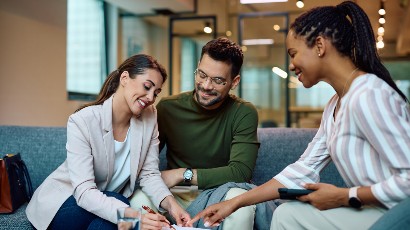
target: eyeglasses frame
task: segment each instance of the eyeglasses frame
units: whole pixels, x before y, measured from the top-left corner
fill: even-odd
[[[211,83],[214,87],[221,87],[226,85],[227,84],[227,80],[220,77],[211,77],[209,76],[205,73],[197,68],[194,72],[194,76],[196,79],[198,74],[199,76],[199,78],[203,80],[203,81],[199,83],[203,83],[206,82],[208,78],[210,79]],[[224,81],[223,82],[219,84],[214,80],[217,79]],[[201,72],[205,77],[206,78],[202,78],[201,76]]]

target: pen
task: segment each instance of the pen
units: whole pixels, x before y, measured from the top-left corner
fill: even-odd
[[[156,214],[156,212],[149,207],[148,206],[142,205],[142,208],[148,212],[152,214]],[[170,223],[169,225],[170,229],[176,230]]]

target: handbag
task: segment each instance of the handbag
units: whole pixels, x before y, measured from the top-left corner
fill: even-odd
[[[0,213],[12,213],[16,210],[23,204],[30,201],[33,191],[31,180],[26,166],[19,153],[15,154],[6,154],[0,161],[0,183],[1,187],[0,192]]]

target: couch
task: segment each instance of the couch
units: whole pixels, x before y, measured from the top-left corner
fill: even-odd
[[[55,168],[56,169],[66,158],[66,151],[65,147],[66,139],[66,127],[38,127],[16,126],[0,126],[0,157],[7,153],[15,153],[19,151],[27,166],[35,190]],[[261,144],[252,181],[256,184],[259,185],[267,181],[282,170],[287,165],[297,160],[312,139],[317,130],[313,129],[281,128],[258,128],[258,137]],[[33,229],[25,214],[25,210],[27,203],[11,214],[0,214],[0,229]],[[322,182],[326,182],[334,184],[338,186],[345,186],[334,165],[330,164],[321,174]],[[162,151],[160,155],[160,168],[164,168],[166,164],[165,159],[165,155]]]

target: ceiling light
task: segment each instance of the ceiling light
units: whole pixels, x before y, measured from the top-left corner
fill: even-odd
[[[381,15],[381,17],[379,19],[379,23],[381,24],[385,24],[386,21],[383,15]]]
[[[240,0],[240,3],[243,4],[247,4],[262,3],[280,2],[287,2],[287,0]]]
[[[386,13],[384,6],[384,1],[382,0],[381,3],[379,11],[378,10],[379,15],[385,15]]]
[[[274,41],[273,39],[249,39],[245,40],[242,40],[242,44],[245,45],[271,45],[275,42]]]
[[[384,48],[384,42],[382,41],[378,41],[376,44],[377,48],[380,49]]]
[[[299,8],[303,8],[304,6],[303,0],[299,0],[296,2],[296,6]]]
[[[287,78],[288,75],[287,72],[286,72],[278,67],[273,67],[272,70],[272,72],[283,78]]]
[[[210,34],[208,33],[212,33],[212,28],[210,27],[210,23],[209,22],[205,22],[205,26],[203,30],[204,32]]]

